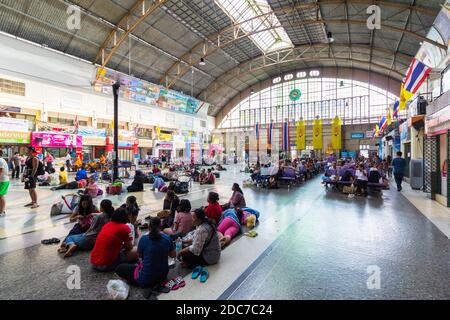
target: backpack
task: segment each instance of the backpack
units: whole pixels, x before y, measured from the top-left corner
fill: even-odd
[[[370,172],[368,178],[368,182],[375,183],[379,183],[379,181],[381,177],[380,172],[379,174],[378,170],[373,170],[371,171]]]
[[[182,182],[178,181],[175,183],[175,187],[174,192],[177,194],[185,194],[189,192],[189,183],[187,182]]]
[[[40,176],[45,174],[45,168],[43,162],[38,159],[39,163],[38,162],[38,167],[36,171],[36,176]]]

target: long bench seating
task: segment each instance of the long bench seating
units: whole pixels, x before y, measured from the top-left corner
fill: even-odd
[[[367,188],[372,190],[375,191],[382,192],[382,190],[388,190],[389,188],[390,187],[386,187],[384,184],[380,183],[368,182],[367,184]],[[334,187],[341,186],[349,186],[353,184],[353,182],[349,181],[324,181],[325,187],[328,188],[328,186],[336,186]]]

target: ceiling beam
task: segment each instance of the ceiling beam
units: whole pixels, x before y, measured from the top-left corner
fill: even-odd
[[[127,38],[140,24],[143,21],[152,13],[167,2],[169,0],[155,0],[149,7],[145,8],[145,0],[138,0],[132,7],[120,20],[109,34],[103,43],[95,59],[94,64],[101,58],[101,68],[105,67],[111,59],[116,51]],[[117,39],[117,33],[122,23],[126,23],[126,31],[120,35],[120,39]],[[130,24],[131,18],[136,14],[138,18]],[[107,48],[112,42],[112,47],[107,53],[105,52]],[[105,53],[107,54],[105,57]]]
[[[346,4],[348,0],[317,0],[316,2],[295,4],[281,7],[274,9],[271,12],[262,14],[241,23],[234,24],[209,36],[207,40],[198,43],[188,51],[181,56],[180,60],[190,60],[193,53],[197,52],[200,49],[206,48],[209,46],[214,46],[218,44],[218,37],[220,40],[220,35],[224,35],[227,31],[234,30],[244,24],[258,19],[270,17],[270,15],[287,14],[303,9],[320,9],[320,5],[337,5]],[[423,14],[434,16],[438,13],[434,10],[424,7],[415,5],[411,5],[386,1],[362,0],[351,0],[352,5],[370,5],[374,4],[382,6],[400,9],[407,9],[419,12]],[[167,79],[175,69],[178,73],[180,62],[176,61],[168,68],[164,75],[160,80],[160,84],[166,85]]]
[[[231,27],[232,31],[230,34],[225,34],[223,30],[221,35],[217,36],[217,45],[213,46],[208,46],[205,42],[197,44],[189,54],[191,63],[187,67],[183,68],[178,64],[174,64],[177,66],[177,73],[170,79],[170,75],[166,73],[167,82],[166,87],[170,88],[182,77],[188,72],[191,67],[197,65],[202,58],[204,59],[219,49],[223,48],[239,40],[264,31],[283,27],[280,25],[272,26],[269,28],[260,29],[250,32],[243,32],[240,26],[236,26]],[[312,24],[343,24],[362,25],[366,26],[366,20],[331,19],[320,19],[318,20],[308,20],[296,22],[293,26],[300,26]],[[442,49],[447,50],[447,46],[439,43],[428,38],[408,30],[393,26],[384,24],[382,24],[381,29],[397,33],[409,35],[422,41],[427,42]],[[198,57],[199,58],[194,58],[194,54]],[[230,27],[226,29],[230,32]],[[192,52],[196,50],[198,52]]]
[[[368,51],[366,55],[370,55],[370,51],[392,56],[395,52],[385,48],[372,47],[369,45],[352,44],[351,50],[346,44],[316,44],[314,45],[304,45],[298,46],[293,49],[288,49],[272,54],[266,55],[262,55],[251,60],[245,62],[218,77],[218,78],[209,84],[207,88],[200,93],[197,98],[205,99],[224,85],[231,86],[222,80],[229,75],[237,79],[241,75],[245,75],[255,71],[279,64],[283,64],[297,61],[300,62],[320,60],[330,60],[343,61],[344,58],[347,61],[360,63],[363,62],[369,65],[394,73],[401,79],[404,75],[399,72],[373,62],[368,60],[362,60],[354,59],[352,55],[350,58],[328,57],[319,57],[315,55],[311,57],[304,57],[304,54],[311,49],[315,49],[331,47],[336,49],[341,48],[348,48],[354,55],[358,49]],[[398,53],[399,58],[403,59],[405,67],[407,67],[413,57],[402,53]]]

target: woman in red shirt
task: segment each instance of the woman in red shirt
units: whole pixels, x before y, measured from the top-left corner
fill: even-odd
[[[133,250],[133,239],[131,230],[127,223],[129,222],[126,209],[121,207],[114,212],[111,218],[111,221],[104,225],[97,237],[95,244],[90,256],[90,262],[94,269],[98,271],[110,271],[115,269],[119,264],[128,262],[131,263],[138,261],[138,255],[136,250]]]
[[[217,224],[221,218],[222,214],[222,208],[219,203],[219,195],[215,192],[210,192],[207,199],[208,205],[204,210],[206,215],[211,221],[216,223],[217,226]]]

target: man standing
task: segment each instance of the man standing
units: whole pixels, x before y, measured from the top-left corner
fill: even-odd
[[[397,153],[397,157],[392,160],[393,171],[395,180],[397,185],[397,190],[400,191],[402,190],[402,186],[401,186],[403,178],[406,165],[406,161],[402,156],[402,152],[398,151]]]
[[[0,217],[4,217],[6,215],[5,210],[6,205],[4,197],[7,193],[9,188],[10,183],[9,180],[9,168],[8,164],[3,158],[3,152],[4,151],[0,150]]]
[[[24,207],[30,207],[33,209],[39,207],[37,203],[37,199],[36,184],[38,172],[39,164],[40,160],[35,156],[35,152],[36,152],[34,148],[30,146],[27,150],[28,157],[26,161],[26,167],[24,175],[25,189],[28,190],[31,198],[31,202]]]
[[[68,173],[70,171],[71,167],[71,162],[72,158],[70,153],[68,150],[65,157],[65,162],[67,169]]]
[[[12,158],[12,179],[19,179],[20,167],[20,157],[18,152],[16,152]]]

